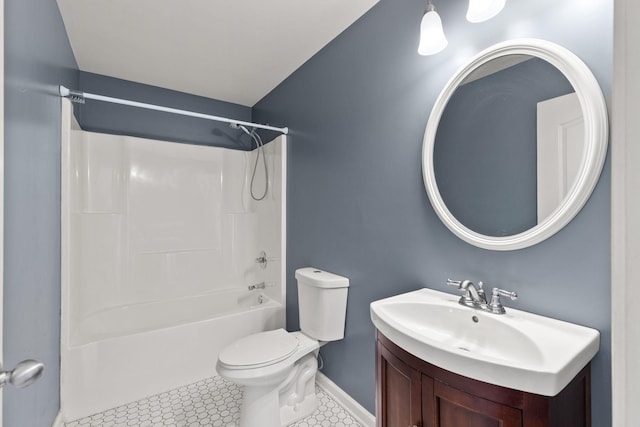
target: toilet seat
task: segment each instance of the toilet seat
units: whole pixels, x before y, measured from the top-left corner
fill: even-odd
[[[275,364],[291,356],[298,348],[299,344],[299,340],[296,334],[291,334],[282,328],[270,331],[262,332],[250,335],[239,340],[224,348],[219,355],[219,362],[228,369],[251,369],[263,367]]]

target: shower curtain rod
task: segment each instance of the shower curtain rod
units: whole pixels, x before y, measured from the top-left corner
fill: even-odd
[[[89,93],[79,91],[71,90],[61,85],[59,89],[60,96],[68,98],[73,102],[78,103],[84,103],[86,99],[90,99],[100,101],[136,107],[146,109],[205,119],[227,123],[236,125],[240,125],[279,132],[286,135],[289,131],[288,127],[281,128],[249,122],[231,119],[223,117],[211,115],[189,111],[128,100]]]

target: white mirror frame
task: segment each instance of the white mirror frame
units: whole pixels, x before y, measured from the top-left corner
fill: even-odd
[[[554,43],[537,39],[518,39],[497,44],[481,52],[455,73],[437,98],[428,120],[423,143],[423,177],[428,196],[434,209],[441,220],[452,232],[463,240],[475,246],[486,249],[503,251],[520,249],[534,245],[554,235],[573,219],[585,204],[597,183],[605,160],[608,143],[608,119],[606,103],[597,81],[587,66],[572,52]],[[455,91],[468,75],[487,62],[506,55],[528,55],[542,59],[553,65],[564,75],[574,88],[579,100],[583,113],[585,126],[585,147],[581,165],[574,183],[560,205],[545,220],[528,230],[511,236],[497,237],[480,234],[468,228],[458,221],[447,208],[438,189],[435,177],[433,153],[437,129],[445,107]]]

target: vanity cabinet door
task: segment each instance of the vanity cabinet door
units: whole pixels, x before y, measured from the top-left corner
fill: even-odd
[[[427,376],[422,376],[423,415],[425,426],[446,427],[459,427],[463,426],[484,427],[523,427],[521,410],[494,402],[459,390]]]
[[[529,393],[485,383],[444,370],[420,359],[402,349],[378,332],[376,364],[376,407],[377,427],[591,427],[590,365],[586,366],[557,396],[550,397]]]
[[[396,357],[378,342],[376,362],[377,366],[376,395],[376,419],[377,427],[432,427],[423,425],[421,421],[421,376],[419,372]]]

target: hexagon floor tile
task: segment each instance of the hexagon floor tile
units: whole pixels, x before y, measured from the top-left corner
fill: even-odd
[[[65,427],[234,427],[238,426],[240,404],[242,397],[242,391],[240,387],[220,377],[213,377],[189,385],[121,406],[91,416],[67,423]],[[316,387],[319,405],[316,411],[310,416],[291,425],[293,427],[362,427],[359,423],[339,404],[320,388]]]

